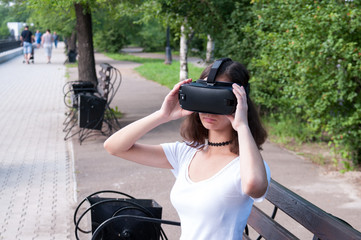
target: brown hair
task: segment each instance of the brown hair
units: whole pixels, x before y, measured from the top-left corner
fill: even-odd
[[[205,143],[205,141],[208,137],[208,131],[202,124],[198,113],[195,112],[190,115],[186,117],[182,123],[180,133],[184,140],[188,142],[190,146],[198,148],[202,148]],[[253,137],[258,148],[262,150],[261,146],[265,141],[267,137],[267,133],[262,124],[257,110],[250,97],[247,97],[248,111],[248,124]],[[218,71],[217,76],[225,76],[233,82],[238,83],[244,86],[248,85],[249,78],[249,74],[247,70],[241,63],[233,61],[225,61],[221,66]],[[233,141],[231,147],[231,153],[239,154],[238,134],[234,129],[232,135]],[[211,71],[212,64],[203,70],[200,79],[205,79]]]

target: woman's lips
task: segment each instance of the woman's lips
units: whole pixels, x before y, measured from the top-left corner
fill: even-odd
[[[203,121],[209,123],[214,123],[216,120],[212,118],[208,117],[203,117]]]

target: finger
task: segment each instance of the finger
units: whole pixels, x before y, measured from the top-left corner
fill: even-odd
[[[191,78],[187,79],[186,79],[182,81],[180,81],[179,83],[175,84],[180,86],[184,84],[190,83],[192,80]]]
[[[171,94],[173,94],[173,95],[177,93],[178,93],[180,86],[184,84],[190,83],[192,80],[193,79],[188,79],[184,80],[180,82],[179,82],[175,85],[174,86],[172,90],[171,89]]]
[[[241,86],[237,84],[233,84],[232,86],[234,90],[235,90],[241,94],[242,95],[246,94],[246,92],[243,86]]]
[[[233,91],[238,101],[239,100],[246,100],[247,96],[246,92],[243,86],[235,86],[235,89],[234,87]]]

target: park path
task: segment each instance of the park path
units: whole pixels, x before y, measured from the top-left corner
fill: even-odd
[[[64,64],[65,58],[63,44],[59,44],[59,48],[53,50],[52,64],[48,64],[43,49],[35,49],[34,64],[22,64],[23,57],[19,56],[0,64],[0,106],[1,112],[0,125],[1,129],[0,146],[0,240],[20,240],[35,239],[39,240],[60,239],[71,239],[71,222],[72,208],[75,203],[74,192],[74,180],[72,176],[72,162],[70,161],[68,143],[63,141],[62,123],[64,119],[64,106],[62,92],[62,87],[65,81],[65,68]]]

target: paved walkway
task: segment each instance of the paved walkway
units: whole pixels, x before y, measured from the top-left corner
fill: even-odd
[[[35,64],[22,64],[23,56],[17,57],[0,65],[0,106],[1,112],[0,125],[1,131],[0,146],[0,240],[55,239],[67,239],[74,234],[70,232],[72,208],[74,201],[72,170],[72,165],[67,147],[67,143],[63,141],[62,123],[64,118],[64,106],[62,98],[62,87],[65,81],[64,50],[61,44],[58,49],[54,49],[52,63],[47,65],[43,49],[36,49],[34,57]]]
[[[22,63],[22,56],[0,65],[0,106],[2,110],[0,144],[0,239],[74,239],[72,220],[72,215],[77,202],[81,201],[86,196],[98,190],[110,189],[124,192],[139,198],[155,199],[163,208],[163,219],[178,220],[177,214],[170,203],[169,193],[175,179],[170,171],[141,166],[109,155],[102,146],[107,136],[99,135],[86,139],[81,146],[76,138],[64,142],[62,128],[65,108],[63,102],[62,87],[65,81],[64,53],[62,47],[54,50],[53,64],[47,64],[42,48],[35,52],[35,64],[27,65]],[[273,178],[321,208],[347,221],[361,232],[361,194],[359,173],[342,175],[328,172],[293,153],[280,148],[270,143],[266,143],[262,154],[270,166]],[[139,76],[133,69],[140,64],[110,60],[101,54],[95,54],[97,63],[108,62],[120,70],[123,76],[123,82],[111,106],[117,106],[124,115],[120,122],[124,126],[158,109],[169,89]],[[142,138],[142,142],[154,144],[179,140],[179,120],[158,127]],[[301,239],[313,239],[310,235],[280,213],[277,219],[283,224],[288,224]],[[180,231],[179,227],[163,226],[170,240],[179,239]],[[70,80],[77,80],[77,74],[75,69],[70,69]],[[263,202],[260,207],[268,210],[267,202]],[[81,235],[83,240],[90,237]],[[75,172],[76,181],[72,178]]]

